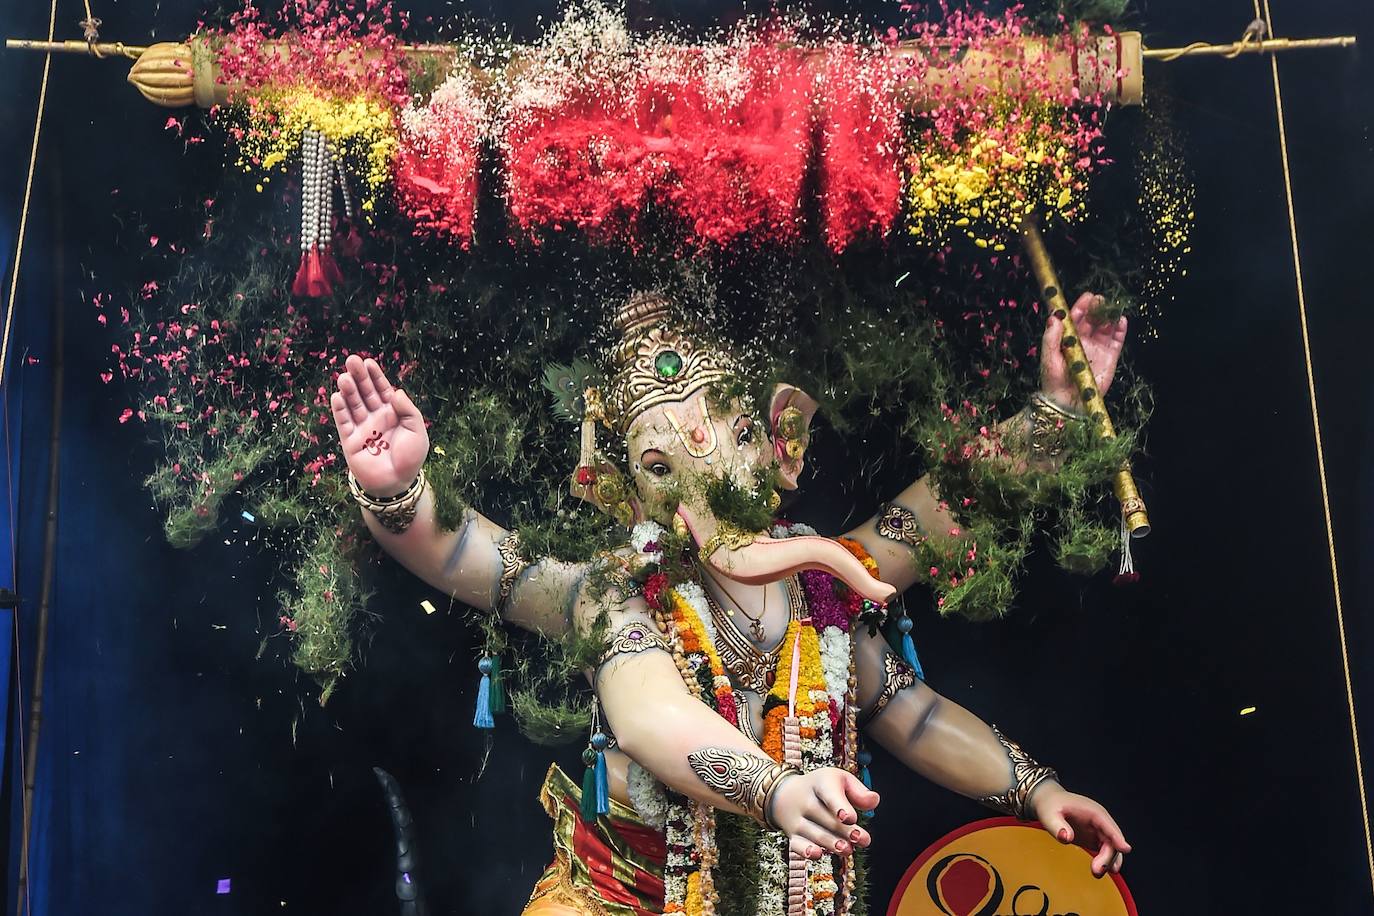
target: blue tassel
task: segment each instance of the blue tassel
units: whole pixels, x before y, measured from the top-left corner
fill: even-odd
[[[914,669],[916,676],[923,681],[925,680],[924,672],[917,656],[913,641],[910,633],[903,635],[902,642],[902,651],[903,657],[907,664]]]
[[[865,787],[871,790],[873,788],[873,784],[869,766],[871,762],[871,753],[865,750],[860,750],[857,755],[857,761],[860,766],[859,778]],[[859,812],[863,815],[870,818],[874,816],[874,810]]]
[[[595,809],[598,815],[608,814],[610,810],[609,800],[608,773],[604,753],[598,751],[596,756],[595,769]]]
[[[595,753],[589,750],[584,753],[584,762],[588,762],[584,774],[579,809],[581,818],[584,823],[590,824],[595,823],[598,816],[596,794],[597,796],[595,765]]]
[[[903,659],[914,671],[919,680],[925,681],[924,672],[917,656],[911,633],[913,624],[909,617],[904,616],[898,622],[898,630],[902,634],[901,643],[901,651]]]
[[[582,757],[587,768],[584,774],[580,804],[580,811],[583,822],[594,822],[597,817],[610,813],[608,770],[603,751],[609,746],[609,739],[604,733],[596,732],[591,737],[588,748],[584,750]]]
[[[506,713],[507,709],[505,685],[499,656],[491,656],[492,664],[489,704],[490,710],[493,715]]]
[[[493,667],[490,658],[483,658],[479,663],[479,669],[481,676],[473,723],[475,727],[483,729],[493,729],[495,725],[491,708],[491,674]]]

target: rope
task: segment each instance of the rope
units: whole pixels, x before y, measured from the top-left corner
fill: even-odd
[[[16,239],[15,253],[3,327],[0,331],[0,393],[4,393],[3,384],[9,356],[9,347],[29,211],[50,73],[52,52],[45,52],[29,160],[21,206],[20,222]],[[27,759],[27,750],[24,746],[24,730],[19,728],[21,770],[21,797],[23,827],[19,889],[16,910],[31,914],[31,902],[26,885],[29,845],[29,831],[32,815],[28,795],[22,788],[27,784],[29,775],[24,764]],[[5,415],[6,460],[11,502],[13,498],[13,477],[9,459],[9,446],[8,400],[1,406]],[[47,40],[51,44],[55,36],[57,0],[50,0]],[[16,697],[20,709],[24,708],[21,672],[16,664]],[[15,613],[15,658],[21,658],[19,616],[17,607]],[[11,539],[14,543],[13,508],[11,504]],[[12,565],[12,576],[17,575],[17,565]]]
[[[83,29],[83,38],[87,43],[91,54],[98,58],[105,58],[105,54],[98,46],[100,36],[99,29],[102,24],[102,20],[94,16],[89,0],[83,0],[86,14],[86,18],[77,24]]]
[[[1289,160],[1285,120],[1277,59],[1271,56],[1271,62],[1276,114],[1293,261],[1310,407],[1312,418],[1321,495],[1327,538],[1344,680],[1366,848],[1370,871],[1371,889],[1374,890],[1374,843],[1371,838],[1368,802],[1360,746],[1332,519],[1315,383]],[[1264,9],[1261,17],[1260,0],[1253,0],[1257,19],[1265,21],[1269,34],[1273,34],[1269,0],[1263,0]]]
[[[1239,42],[1235,45],[1234,49],[1223,56],[1224,59],[1233,59],[1239,56],[1250,44],[1258,42],[1262,44],[1268,32],[1268,25],[1265,19],[1258,17],[1247,25]]]
[[[1169,62],[1177,60],[1197,49],[1210,46],[1207,42],[1199,41],[1195,41],[1179,49],[1175,52],[1159,59],[1163,62]]]
[[[21,207],[20,225],[17,235],[15,255],[3,327],[0,333],[0,387],[4,382],[12,324],[32,190],[47,92],[52,56],[51,52],[45,52],[43,69],[28,167]],[[48,42],[53,41],[55,32],[56,0],[51,0],[48,33]]]

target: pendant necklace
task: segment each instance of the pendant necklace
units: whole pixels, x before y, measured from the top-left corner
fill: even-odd
[[[767,635],[762,621],[767,612],[767,588],[765,588],[763,607],[758,617],[751,616],[734,596],[730,594],[723,584],[718,581],[716,583],[721,592],[734,607],[726,609],[726,613],[733,618],[735,613],[735,609],[739,610],[749,622],[749,630],[754,640],[759,643],[763,643]]]
[[[743,634],[729,618],[729,614],[716,600],[711,590],[702,583],[711,617],[716,623],[716,645],[722,664],[740,689],[762,694],[772,689],[779,660],[786,640],[782,638],[771,650],[765,651]],[[792,575],[786,582],[789,622],[805,617],[805,597],[797,577]]]

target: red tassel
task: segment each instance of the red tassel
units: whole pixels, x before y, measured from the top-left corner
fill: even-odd
[[[321,252],[321,258],[322,270],[325,281],[327,287],[326,294],[331,291],[333,284],[341,283],[343,279],[342,274],[332,253],[326,250]]]
[[[309,253],[307,261],[307,295],[312,298],[318,298],[328,295],[331,289],[328,279],[324,273],[321,258],[321,253],[317,247],[312,247]]]
[[[300,264],[296,275],[293,282],[291,291],[293,295],[299,298],[304,298],[310,295],[308,283],[308,274],[309,252],[302,252]]]
[[[345,257],[356,259],[360,256],[362,248],[362,238],[356,226],[350,224],[347,233],[340,238],[339,247],[341,252]]]

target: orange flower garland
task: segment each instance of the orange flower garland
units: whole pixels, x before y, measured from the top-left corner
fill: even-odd
[[[674,622],[687,654],[700,654],[705,657],[711,673],[716,711],[734,726],[738,727],[738,709],[731,684],[718,654],[697,613],[676,588],[668,592]]]

